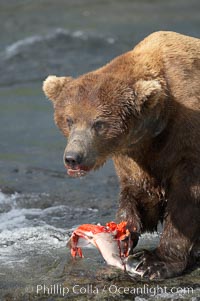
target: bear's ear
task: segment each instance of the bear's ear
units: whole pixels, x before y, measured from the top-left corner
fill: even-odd
[[[58,77],[53,75],[49,75],[43,83],[43,90],[45,94],[52,102],[56,102],[65,84],[73,80],[73,78],[71,77]]]
[[[162,86],[160,81],[156,80],[140,80],[136,82],[134,86],[135,98],[135,108],[138,113],[140,113],[143,107],[153,108],[164,95],[165,95],[164,90]]]

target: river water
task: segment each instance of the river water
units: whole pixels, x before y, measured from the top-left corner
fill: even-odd
[[[156,30],[172,30],[199,37],[200,31],[200,2],[196,0],[161,1],[79,0],[14,0],[8,1],[0,0],[0,22],[1,28],[0,51],[0,170],[0,300],[81,300],[134,300],[138,301],[149,300],[200,300],[200,272],[198,268],[180,277],[168,280],[150,283],[137,277],[133,278],[114,268],[107,266],[96,250],[91,248],[84,250],[85,259],[73,261],[65,246],[67,239],[75,227],[83,223],[104,223],[115,218],[119,188],[111,160],[100,170],[82,179],[72,179],[67,176],[62,161],[62,157],[66,142],[55,126],[53,120],[53,110],[50,102],[46,100],[41,90],[42,82],[48,74],[76,76],[105,64],[112,58],[130,49],[145,36]],[[139,247],[153,248],[158,243],[159,233],[145,234],[141,237]]]

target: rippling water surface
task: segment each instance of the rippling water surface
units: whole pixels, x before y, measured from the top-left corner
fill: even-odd
[[[48,74],[75,76],[96,68],[104,64],[114,57],[130,49],[140,40],[151,32],[157,30],[173,30],[199,37],[200,20],[199,16],[200,2],[196,0],[160,1],[137,1],[59,0],[18,0],[8,1],[0,0],[0,22],[1,28],[0,51],[0,150],[0,272],[0,300],[59,300],[63,297],[59,291],[47,291],[55,285],[69,290],[65,297],[74,300],[139,300],[199,300],[199,269],[175,279],[165,281],[148,283],[137,278],[132,279],[122,272],[106,265],[96,249],[91,248],[84,250],[85,259],[73,261],[65,245],[68,238],[75,227],[83,223],[104,223],[115,218],[119,188],[113,165],[110,161],[100,170],[82,179],[72,179],[67,176],[61,159],[66,142],[55,126],[53,120],[53,110],[50,102],[46,100],[41,90],[42,82]],[[154,248],[159,239],[159,233],[146,234],[141,237],[139,247]],[[142,288],[138,291],[120,293],[119,287]],[[191,287],[190,291],[176,289]],[[163,289],[155,291],[158,285]],[[37,285],[42,289],[37,293]],[[143,288],[152,288],[149,292]],[[164,292],[165,285],[168,290]]]

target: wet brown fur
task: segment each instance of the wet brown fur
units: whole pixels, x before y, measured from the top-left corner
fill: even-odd
[[[200,94],[200,40],[171,32],[158,32],[152,34],[130,51],[118,57],[100,69],[81,76],[77,79],[49,77],[44,84],[44,92],[53,101],[55,109],[55,121],[66,137],[71,135],[66,123],[66,116],[70,115],[75,121],[79,130],[83,132],[87,129],[90,142],[85,145],[85,154],[87,165],[91,162],[93,168],[98,168],[111,156],[113,159],[120,183],[121,189],[118,219],[127,220],[130,228],[140,232],[156,230],[159,221],[164,221],[164,229],[158,247],[151,255],[144,255],[143,270],[148,270],[149,276],[168,277],[181,274],[191,260],[192,250],[196,247],[200,232]],[[93,121],[99,118],[105,120],[108,125],[102,135],[97,135],[93,132],[88,130],[92,125]]]

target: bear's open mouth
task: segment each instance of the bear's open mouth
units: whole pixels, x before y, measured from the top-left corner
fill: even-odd
[[[65,167],[66,167],[68,175],[71,177],[82,177],[86,175],[90,170],[90,169],[84,166],[85,167],[81,166],[76,166],[78,167],[71,169],[73,168],[71,168],[66,165]]]

